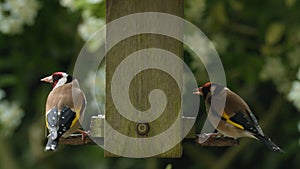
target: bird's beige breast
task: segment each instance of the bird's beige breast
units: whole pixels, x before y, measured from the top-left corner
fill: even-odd
[[[248,137],[253,137],[250,133],[244,130],[238,128],[222,120],[220,120],[220,121],[217,127],[216,127],[219,132],[225,136],[233,138]]]

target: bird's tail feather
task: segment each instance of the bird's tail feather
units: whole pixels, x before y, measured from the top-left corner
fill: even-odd
[[[52,151],[56,151],[56,150],[58,146],[58,139],[53,140],[50,136],[48,139],[48,141],[44,150],[44,151],[48,151],[51,150]]]
[[[271,150],[275,152],[282,152],[284,151],[280,149],[282,148],[278,147],[274,142],[273,143],[269,137],[258,134],[254,136],[259,139],[261,141]]]

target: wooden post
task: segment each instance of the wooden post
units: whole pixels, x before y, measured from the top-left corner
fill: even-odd
[[[180,114],[181,94],[179,90],[178,85],[171,76],[156,69],[149,69],[137,74],[130,84],[130,100],[136,109],[144,111],[148,109],[150,106],[148,98],[151,91],[158,88],[164,91],[167,97],[168,103],[164,111],[160,117],[148,124],[143,124],[139,125],[135,122],[129,120],[123,117],[117,110],[112,99],[111,90],[111,84],[114,73],[119,64],[129,55],[138,50],[150,48],[158,48],[169,51],[181,58],[183,58],[183,47],[182,43],[169,37],[155,34],[143,34],[128,38],[120,42],[109,51],[106,56],[106,120],[111,127],[124,135],[134,138],[144,138],[156,136],[168,129],[173,124],[175,120]],[[108,0],[106,3],[106,19],[107,23],[124,16],[135,13],[142,12],[160,12],[167,13],[181,17],[183,16],[183,0]],[[166,157],[170,158],[181,157],[182,153],[182,147],[180,143],[167,152],[166,152],[157,156],[160,157]],[[181,70],[182,68],[182,64],[167,64],[164,66],[169,66],[176,67]],[[182,33],[182,26],[180,22],[177,26],[172,29],[179,29]],[[105,154],[106,157],[114,157],[114,155],[106,151]],[[180,137],[180,128],[178,128],[178,133],[174,133],[174,137]],[[137,126],[142,132],[146,132],[146,134],[141,134],[136,131]],[[108,26],[107,33],[107,37],[112,36]],[[105,139],[104,144],[110,144],[108,140]],[[127,23],[128,24],[140,24],[137,22]],[[147,129],[147,127],[151,127],[149,131],[142,131]],[[126,29],[126,24],[125,26],[118,29]],[[106,44],[110,44],[109,37]],[[127,72],[123,72],[125,77]],[[103,138],[108,138],[105,134]],[[114,145],[118,147],[123,145]],[[161,145],[152,145],[158,147]],[[138,60],[135,64],[139,64]]]

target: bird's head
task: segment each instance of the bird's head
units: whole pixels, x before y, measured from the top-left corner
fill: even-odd
[[[226,88],[227,89],[226,87],[220,84],[208,82],[206,83],[200,87],[196,89],[195,90],[193,93],[194,94],[200,95],[205,97],[209,94],[214,95],[220,94],[221,91]]]
[[[208,82],[206,83],[202,86],[194,90],[197,90],[192,93],[194,94],[201,95],[202,96],[206,96],[211,90],[211,82]]]
[[[72,81],[73,79],[74,78],[70,75],[64,72],[56,72],[51,75],[41,79],[41,81],[45,82],[50,83],[52,84],[53,88],[56,88]]]

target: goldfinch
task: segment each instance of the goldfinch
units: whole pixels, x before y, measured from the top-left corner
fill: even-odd
[[[53,151],[57,149],[60,137],[66,137],[75,132],[76,132],[80,125],[79,118],[82,117],[86,106],[86,99],[84,94],[80,88],[78,81],[71,76],[66,73],[62,72],[56,72],[51,75],[42,79],[40,81],[51,83],[53,87],[52,91],[48,95],[46,103],[46,113],[45,118],[46,122],[46,126],[48,129],[49,133],[48,137],[48,141],[45,148],[45,151],[53,150]]]
[[[250,109],[246,102],[239,96],[228,88],[216,83],[208,82],[199,88],[193,93],[203,96],[205,100],[206,111],[209,112],[210,118],[214,120],[219,119],[219,123],[217,124],[212,123],[219,133],[225,136],[230,137],[236,139],[242,137],[249,137],[257,139],[263,142],[267,147],[273,151],[278,152],[283,152],[276,144],[272,142],[270,138],[264,134],[261,128],[258,123],[257,119]],[[226,100],[225,104],[224,111],[221,113],[214,112],[214,107],[210,108],[211,104],[212,96],[217,97],[223,92],[226,96]]]

